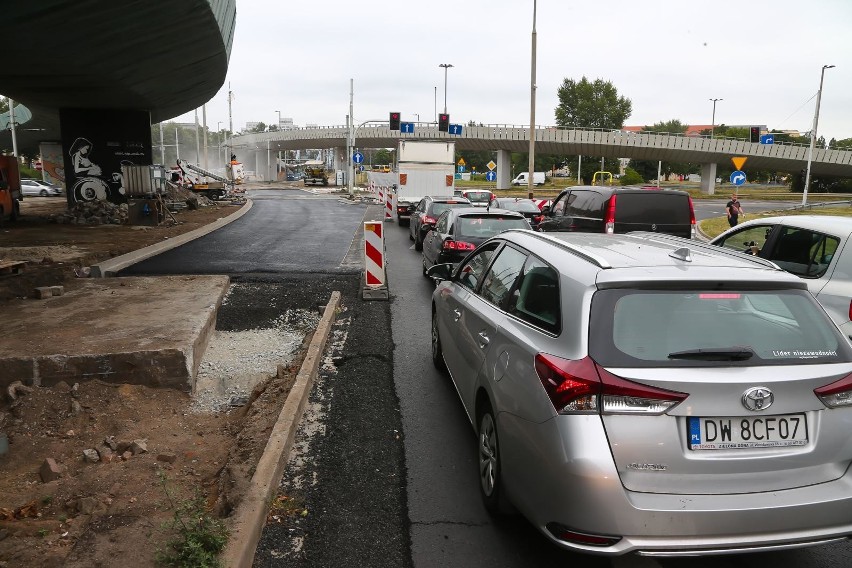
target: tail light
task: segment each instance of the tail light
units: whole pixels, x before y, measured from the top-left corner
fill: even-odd
[[[538,224],[542,222],[544,219],[544,215],[536,215],[532,217],[532,222],[533,220],[534,224]]]
[[[606,209],[606,213],[604,218],[605,228],[605,232],[608,234],[613,234],[614,232],[615,219],[616,201],[616,196],[614,193],[609,199],[607,203]]]
[[[605,547],[612,546],[619,542],[622,537],[609,535],[599,535],[575,531],[559,523],[551,522],[546,525],[547,530],[558,540],[585,545]]]
[[[422,219],[422,223],[424,224],[428,224],[435,225],[437,221],[437,219],[428,215],[424,214]]]
[[[489,202],[497,197],[496,196],[494,193],[490,193]]]
[[[406,206],[398,206],[397,208],[397,212],[400,213],[405,213],[408,211],[408,207]]]
[[[693,203],[692,198],[688,196],[690,213],[691,233],[691,238],[694,239],[697,237],[697,230],[696,221]]]
[[[607,371],[588,357],[578,360],[567,360],[539,352],[535,358],[535,368],[542,384],[556,411],[560,414],[635,414],[658,415],[664,413],[687,398],[688,394],[656,388],[626,380]]]
[[[471,251],[475,249],[475,245],[467,242],[461,241],[455,241],[451,239],[446,239],[441,246],[444,251],[450,251],[454,252],[459,251]]]
[[[814,392],[827,407],[832,408],[852,406],[852,373],[839,380],[814,390]]]
[[[848,314],[849,319],[852,320],[852,300],[850,300],[850,302]]]

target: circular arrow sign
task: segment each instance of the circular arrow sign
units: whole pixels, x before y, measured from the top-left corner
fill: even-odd
[[[731,172],[730,178],[730,182],[737,186],[744,184],[746,180],[746,175],[743,171],[738,170]]]
[[[493,170],[486,173],[486,180],[491,182],[496,181],[496,176],[497,178],[496,172],[493,171]]]
[[[353,162],[357,164],[361,164],[364,160],[364,156],[361,152],[357,152],[353,154]]]

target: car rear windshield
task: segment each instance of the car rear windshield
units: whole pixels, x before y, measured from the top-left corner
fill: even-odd
[[[651,190],[641,192],[631,193],[618,193],[616,199],[616,221],[627,223],[646,223],[649,219],[658,224],[691,224],[691,218],[688,197],[687,195],[673,194]]]
[[[692,290],[685,291],[620,289],[600,291],[593,296],[590,329],[590,355],[603,366],[628,367],[750,366],[835,363],[852,361],[852,349],[809,293],[802,290],[745,291]]]
[[[455,207],[462,207],[471,205],[466,201],[459,201],[457,202],[433,202],[431,206],[431,210],[432,216],[437,217],[443,212]]]
[[[495,235],[510,229],[525,229],[530,227],[523,217],[495,215],[466,215],[459,217],[456,221],[456,228],[455,233],[457,237],[474,237],[487,238]]]
[[[528,201],[514,202],[510,201],[508,202],[501,202],[500,207],[507,210],[516,211],[524,213],[541,213],[540,209],[533,203]]]
[[[464,195],[468,199],[472,202],[486,202],[490,201],[491,197],[491,192],[469,192]]]

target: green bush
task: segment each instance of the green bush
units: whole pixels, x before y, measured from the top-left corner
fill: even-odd
[[[635,185],[644,183],[642,176],[634,169],[627,167],[624,174],[620,177],[620,183],[622,186],[629,185]]]

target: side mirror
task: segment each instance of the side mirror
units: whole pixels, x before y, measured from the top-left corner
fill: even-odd
[[[542,214],[546,216],[549,216],[551,211],[551,206],[549,205],[545,205],[541,210]]]
[[[450,280],[453,272],[454,266],[452,263],[436,264],[426,270],[426,275],[437,283],[446,280]]]

